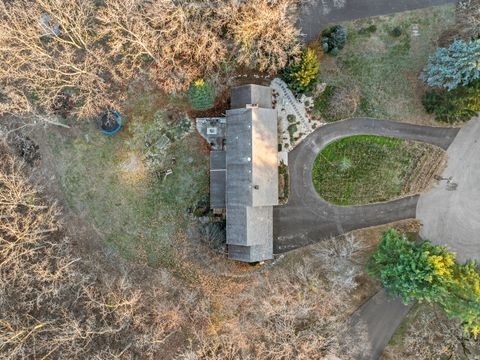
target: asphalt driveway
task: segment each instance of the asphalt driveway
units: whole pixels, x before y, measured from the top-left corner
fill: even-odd
[[[281,253],[357,229],[384,224],[410,218],[415,218],[418,196],[412,196],[388,202],[358,206],[338,206],[327,202],[320,197],[313,186],[312,177],[312,167],[317,154],[329,143],[343,137],[354,135],[380,135],[422,141],[447,149],[460,129],[454,128],[446,128],[423,126],[366,118],[356,118],[337,122],[320,127],[308,136],[305,140],[289,153],[290,189],[289,200],[286,205],[274,207],[274,253]]]
[[[472,120],[463,127],[447,151],[449,159],[448,165],[443,174],[444,179],[453,177],[449,185],[446,180],[442,181],[429,192],[421,195],[417,207],[417,217],[423,224],[420,235],[425,239],[429,239],[433,242],[442,245],[446,245],[457,254],[458,261],[462,262],[472,259],[480,260],[480,117]]]
[[[312,0],[306,2],[300,9],[298,24],[300,26],[306,42],[314,40],[326,26],[335,23],[369,17],[390,14],[403,11],[412,10],[451,3],[455,3],[457,0]]]

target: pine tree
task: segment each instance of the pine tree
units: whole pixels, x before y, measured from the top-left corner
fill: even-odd
[[[194,109],[201,110],[211,108],[214,104],[215,97],[215,93],[213,87],[202,79],[198,79],[190,87],[188,94],[191,104]]]
[[[438,48],[435,55],[430,57],[429,63],[419,78],[431,87],[452,90],[460,86],[466,86],[475,80],[480,78],[480,40],[468,42],[461,40],[456,40],[447,48]]]
[[[299,62],[290,65],[285,68],[284,73],[285,80],[289,86],[291,90],[297,93],[305,93],[313,90],[318,80],[319,64],[318,59],[315,53],[312,49],[308,48],[303,52]]]

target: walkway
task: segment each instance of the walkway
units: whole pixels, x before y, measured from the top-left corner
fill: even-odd
[[[448,165],[443,174],[444,179],[452,177],[449,186],[446,180],[442,181],[429,192],[421,195],[417,208],[417,217],[423,224],[421,234],[422,238],[431,240],[441,245],[446,245],[456,253],[459,261],[464,262],[470,259],[480,260],[480,153],[480,118],[476,118],[465,125],[459,132],[452,144],[447,151],[449,160]]]
[[[314,40],[327,25],[340,22],[394,13],[399,12],[424,8],[456,2],[455,0],[314,0],[305,3],[300,10],[299,19],[299,25],[304,35],[307,42]]]
[[[404,219],[415,218],[418,196],[412,196],[388,202],[358,206],[339,206],[331,204],[320,198],[313,185],[312,178],[312,167],[317,154],[329,143],[337,139],[348,136],[366,134],[388,136],[421,141],[439,146],[446,150],[459,131],[455,128],[441,128],[415,125],[390,121],[365,118],[356,118],[333,123],[320,127],[308,136],[293,150],[288,154],[288,159],[290,174],[290,191],[288,205],[274,207],[274,253],[284,252],[357,229],[384,224]]]
[[[387,297],[385,290],[381,290],[374,296],[360,307],[352,316],[350,320],[350,330],[349,335],[346,341],[352,341],[357,345],[352,347],[354,353],[349,353],[350,357],[356,360],[375,360],[379,358],[395,332],[397,328],[411,308],[413,304],[406,306],[398,299],[393,300]]]

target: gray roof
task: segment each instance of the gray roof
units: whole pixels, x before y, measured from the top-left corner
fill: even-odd
[[[210,207],[213,209],[221,209],[225,208],[226,188],[226,155],[225,151],[211,151],[210,154]]]
[[[227,244],[248,246],[268,244],[272,242],[273,223],[272,206],[278,204],[278,178],[277,119],[275,110],[254,107],[227,111],[227,153],[226,157],[227,169]]]
[[[272,109],[272,91],[270,87],[255,85],[249,84],[251,85],[245,85],[233,88],[231,94],[231,108],[234,109],[244,108],[248,105],[256,104],[260,108]]]

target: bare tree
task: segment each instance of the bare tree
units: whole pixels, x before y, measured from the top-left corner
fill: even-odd
[[[212,2],[175,2],[168,0],[156,0],[152,1],[138,0],[107,0],[98,18],[103,25],[103,34],[108,35],[111,57],[118,57],[116,64],[129,74],[134,75],[138,70],[146,69],[153,80],[157,81],[167,92],[185,90],[197,78],[207,76],[216,70],[226,55],[226,43],[220,36],[221,27],[215,14],[216,8]]]
[[[112,358],[159,358],[169,347],[168,340],[190,321],[203,316],[199,300],[193,292],[175,286],[175,281],[170,279],[165,289],[152,282],[146,290],[135,286],[128,272],[119,276],[116,272],[107,275],[100,262],[92,263],[74,255],[71,240],[63,234],[59,207],[46,201],[27,177],[22,164],[2,146],[0,150],[0,244],[0,353],[1,359],[37,358],[100,359]],[[176,289],[174,302],[165,296],[172,288]]]
[[[4,96],[0,101],[0,111],[20,113],[38,108],[47,113],[63,111],[72,112],[79,117],[90,117],[106,107],[121,104],[130,80],[144,74],[168,92],[185,91],[194,80],[205,77],[215,77],[222,69],[222,63],[233,59],[240,64],[273,74],[283,68],[289,59],[300,54],[299,31],[295,25],[295,7],[298,0],[241,0],[174,1],[170,0],[105,0],[100,4],[93,0],[18,0],[14,1],[0,0],[0,85]]]
[[[71,106],[71,110],[80,117],[91,116],[109,104],[109,85],[106,80],[106,74],[109,72],[102,49],[98,46],[94,20],[95,8],[94,2],[90,0],[81,1],[41,0],[37,1],[21,0],[10,2],[4,0],[0,2],[0,73],[0,82],[8,89],[10,94],[15,94],[18,101],[14,101],[15,106],[10,108],[20,107],[25,111],[30,110],[31,103],[37,105],[46,112],[52,112],[63,106]]]
[[[319,248],[315,254],[319,259],[323,267],[327,272],[327,277],[335,289],[344,290],[352,290],[358,286],[356,279],[361,273],[364,265],[360,260],[362,257],[358,255],[366,250],[366,245],[352,234],[341,237],[332,239],[321,243]]]
[[[476,39],[480,37],[480,0],[463,0],[458,2],[456,11],[457,25],[459,29],[461,35],[467,40]]]
[[[296,28],[294,15],[298,1],[292,0],[246,0],[235,2],[228,2],[222,9],[225,19],[225,23],[237,49],[237,61],[241,64],[270,73],[276,73],[285,66],[290,57],[294,58],[300,55],[301,49],[299,43],[300,30]]]

